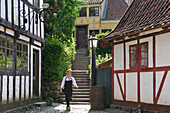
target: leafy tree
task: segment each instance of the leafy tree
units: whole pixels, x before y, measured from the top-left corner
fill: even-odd
[[[98,45],[96,49],[96,56],[98,57],[100,54],[100,57],[106,57],[106,55],[107,53],[109,57],[112,53],[112,47],[110,45],[104,48],[102,47],[100,43],[98,43]],[[101,38],[108,34],[108,32],[107,32],[105,33],[104,33],[96,35],[96,37]]]
[[[52,17],[50,23],[45,24],[45,33],[49,35],[47,36],[50,38],[57,38],[61,40],[63,44],[64,43],[65,43],[69,46],[71,46],[70,44],[74,42],[73,36],[73,32],[75,29],[75,19],[76,21],[78,14],[79,16],[80,5],[83,4],[84,4],[84,2],[80,0],[57,0],[57,9],[54,9],[54,6],[55,0],[46,0],[44,1],[50,4],[50,9],[52,13],[57,13],[57,17]]]
[[[49,3],[51,12],[53,13],[57,13],[57,16],[55,17],[50,18],[50,22],[49,23],[45,23],[45,27],[46,41],[45,47],[43,49],[43,63],[42,61],[43,67],[43,75],[46,80],[50,81],[61,80],[64,75],[65,77],[66,71],[67,69],[71,67],[71,62],[74,58],[75,54],[75,45],[73,36],[73,32],[75,29],[75,21],[78,15],[79,15],[80,5],[85,3],[80,0],[57,0],[57,9],[54,8],[54,6],[55,0],[45,0],[46,3]]]

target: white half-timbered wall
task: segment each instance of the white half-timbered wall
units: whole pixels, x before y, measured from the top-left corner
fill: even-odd
[[[32,99],[33,95],[33,49],[36,49],[39,53],[39,98],[41,95],[41,53],[42,43],[41,39],[44,39],[44,23],[40,22],[39,17],[38,20],[38,24],[35,24],[35,14],[31,11],[33,11],[34,4],[34,0],[6,0],[0,0],[0,21],[2,20],[2,24],[0,23],[0,35],[6,34],[5,35],[4,37],[14,37],[10,39],[12,39],[18,41],[18,40],[28,45],[28,72],[31,75],[27,74],[29,75],[19,74],[21,75],[16,74],[16,76],[7,73],[7,75],[0,75],[0,106],[5,104],[23,101],[27,100]],[[25,33],[20,33],[19,37],[15,37],[15,32],[18,32],[12,28],[8,27],[14,25],[17,29],[18,26],[22,27],[25,26],[25,31],[28,31],[33,35],[29,36],[23,34]],[[26,12],[25,12],[27,16],[25,17],[28,21],[24,26],[22,14],[23,7]],[[43,0],[39,0],[39,8],[42,8]],[[37,38],[32,38],[37,36],[39,40],[34,40]],[[6,26],[4,23],[8,23],[9,26]],[[31,39],[34,39],[32,43]],[[15,81],[15,86],[13,86],[13,85]],[[15,93],[15,98],[14,95],[14,91]]]
[[[114,75],[113,76],[113,87],[112,85],[113,91],[113,100],[135,102],[143,103],[160,105],[165,106],[169,106],[170,104],[170,51],[170,32],[165,32],[167,33],[160,33],[159,35],[151,36],[144,38],[140,39],[136,38],[136,40],[128,41],[129,42],[124,41],[124,43],[114,45],[114,50],[113,58],[114,62],[113,71]],[[135,70],[130,69],[129,52],[129,46],[131,45],[138,44],[139,40],[139,43],[148,42],[148,67],[147,69]],[[147,34],[159,31],[164,29],[156,29],[152,31],[148,31],[140,34],[141,36]],[[155,62],[155,67],[154,68],[154,64]],[[126,38],[124,39],[128,39],[130,38]],[[125,49],[124,51],[124,47],[125,45]],[[154,60],[155,57],[155,61]]]

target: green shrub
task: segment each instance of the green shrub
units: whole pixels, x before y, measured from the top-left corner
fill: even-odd
[[[44,76],[46,80],[51,81],[57,80],[61,78],[63,76],[62,73],[62,66],[61,68],[62,62],[61,63],[62,57],[64,53],[64,47],[62,43],[58,40],[57,39],[53,39],[51,40],[47,39],[45,44],[45,48],[44,46],[42,53],[43,55],[42,59],[44,60],[42,60],[43,76]]]
[[[112,54],[112,47],[110,45],[106,47],[103,48],[99,42],[98,45],[96,49],[96,56],[102,55],[100,56],[103,57],[107,57],[106,54]],[[105,33],[104,33],[96,35],[96,37],[101,38],[108,34],[108,32],[107,32]]]
[[[50,98],[45,100],[46,103],[47,101],[47,106],[53,106],[52,103],[54,100],[54,99],[50,97]]]
[[[51,82],[57,80],[61,80],[66,74],[67,69],[71,68],[71,62],[74,58],[75,52],[75,46],[73,42],[70,46],[68,46],[65,44],[61,43],[61,41],[57,39],[46,39],[46,42],[42,52],[43,56],[42,57],[42,62],[43,76],[47,81]]]

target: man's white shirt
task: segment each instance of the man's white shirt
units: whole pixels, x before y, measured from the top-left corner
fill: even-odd
[[[64,88],[65,82],[66,81],[71,81],[72,79],[73,86],[76,87],[77,85],[74,77],[70,76],[70,77],[69,79],[66,75],[65,77],[63,77],[61,85],[61,88]]]

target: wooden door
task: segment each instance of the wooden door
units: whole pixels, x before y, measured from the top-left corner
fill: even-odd
[[[33,97],[39,97],[39,51],[37,50],[33,50]]]
[[[88,31],[88,26],[77,26],[76,29],[76,49],[88,49],[88,38],[87,37],[88,33],[87,29]]]

